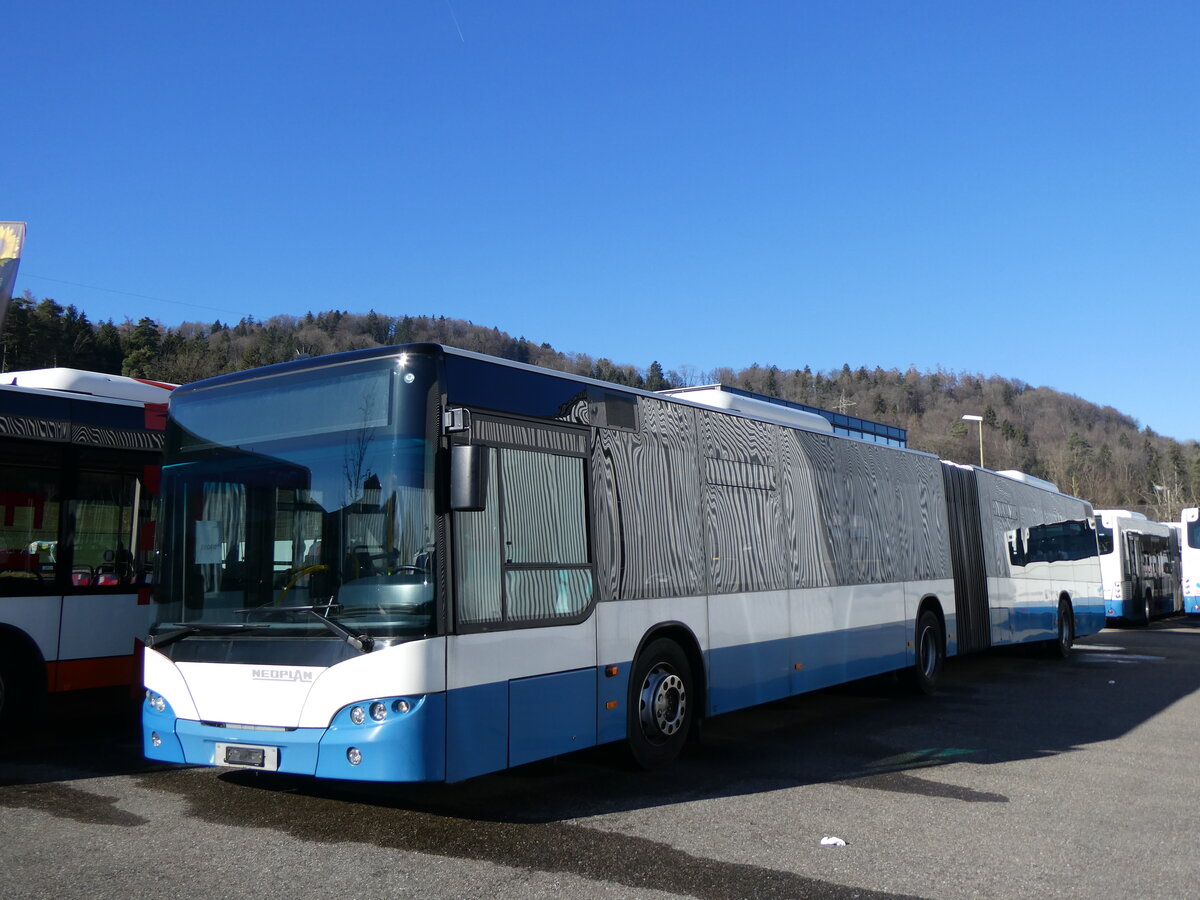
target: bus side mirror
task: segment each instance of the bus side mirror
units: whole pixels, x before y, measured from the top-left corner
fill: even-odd
[[[458,512],[483,511],[486,505],[488,470],[488,460],[487,447],[476,444],[456,445],[451,447],[450,492],[450,505],[452,510]]]

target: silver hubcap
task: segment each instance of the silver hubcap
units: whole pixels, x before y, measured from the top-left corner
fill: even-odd
[[[683,726],[687,704],[686,688],[681,678],[666,666],[659,664],[646,675],[640,694],[640,719],[643,731],[647,738],[663,740],[672,736]]]

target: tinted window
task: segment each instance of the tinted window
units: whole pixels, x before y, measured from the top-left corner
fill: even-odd
[[[574,617],[586,610],[591,601],[593,582],[587,539],[584,459],[576,457],[511,448],[488,450],[493,478],[489,479],[487,505],[483,511],[456,514],[455,549],[459,624],[470,626],[506,623],[544,622]]]
[[[48,592],[55,587],[57,557],[59,553],[60,524],[63,508],[59,492],[59,478],[56,469],[41,466],[16,464],[0,466],[0,596]]]

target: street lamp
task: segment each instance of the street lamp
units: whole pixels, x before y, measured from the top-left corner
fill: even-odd
[[[983,441],[983,435],[982,430],[983,420],[982,416],[969,414],[965,414],[961,418],[966,421],[979,422],[979,439],[980,461],[980,468],[984,468]]]

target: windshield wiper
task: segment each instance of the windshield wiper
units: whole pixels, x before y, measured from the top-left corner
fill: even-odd
[[[357,635],[340,623],[317,611],[316,607],[306,607],[306,611],[323,623],[329,630],[343,638],[349,644],[364,653],[370,652],[374,645],[374,640],[367,632]]]
[[[175,630],[155,635],[149,635],[145,643],[147,647],[158,649],[187,637],[199,634],[219,634],[242,633],[248,630],[261,630],[261,626],[257,626],[238,624],[192,624],[183,626]]]
[[[336,622],[322,613],[317,612],[317,606],[302,607],[327,628],[355,649],[363,653],[370,653],[374,648],[374,638],[365,631],[360,635],[356,635],[340,622]]]

